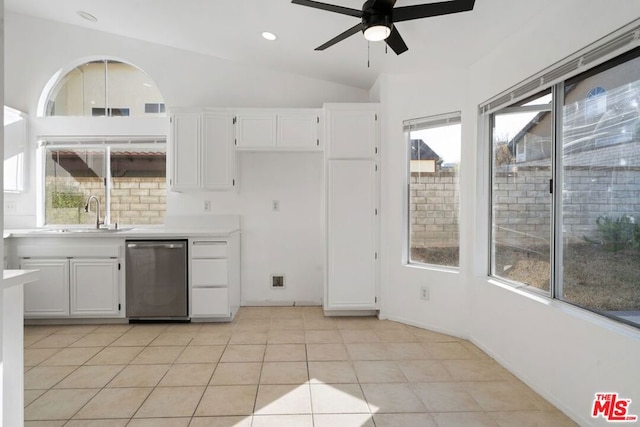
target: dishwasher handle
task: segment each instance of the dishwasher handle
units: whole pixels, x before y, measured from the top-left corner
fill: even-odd
[[[180,249],[184,248],[184,243],[154,243],[148,242],[150,243],[128,243],[126,247],[131,249],[144,248],[151,248],[172,249]]]

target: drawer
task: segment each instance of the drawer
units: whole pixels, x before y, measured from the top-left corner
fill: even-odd
[[[228,300],[228,290],[225,288],[197,288],[192,290],[191,309],[191,313],[193,317],[225,317],[230,316]]]
[[[205,286],[226,286],[228,283],[228,267],[226,259],[192,259],[192,287]]]
[[[192,258],[227,258],[227,241],[205,241],[197,240],[192,242],[191,249]]]

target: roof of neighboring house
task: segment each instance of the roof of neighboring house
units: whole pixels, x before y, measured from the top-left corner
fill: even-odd
[[[515,145],[519,143],[529,131],[537,126],[546,116],[551,113],[548,111],[541,111],[536,114],[508,143],[508,146],[512,152],[515,152]]]
[[[442,158],[421,139],[411,139],[411,160],[434,160],[438,161]]]

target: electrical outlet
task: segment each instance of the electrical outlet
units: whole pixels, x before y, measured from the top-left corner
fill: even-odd
[[[280,207],[279,200],[273,200],[272,203],[272,211],[277,212],[278,212]]]
[[[211,212],[211,201],[209,200],[204,200],[203,203],[203,212]]]
[[[10,200],[5,200],[4,205],[4,210],[5,214],[15,214],[17,210],[17,205],[16,201]]]
[[[430,296],[429,289],[427,286],[422,286],[420,289],[420,299],[425,300],[429,300]]]
[[[285,276],[283,275],[272,275],[271,278],[271,287],[273,288],[277,288],[281,289],[285,287]]]

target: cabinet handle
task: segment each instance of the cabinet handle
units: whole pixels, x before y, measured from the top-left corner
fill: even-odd
[[[162,244],[152,243],[146,243],[142,244],[138,243],[128,243],[126,247],[134,249],[139,248],[151,248],[174,249],[180,249],[184,247],[185,246],[181,243]]]
[[[213,245],[225,245],[228,243],[224,241],[194,241],[193,244],[195,246],[200,245],[204,246]]]

